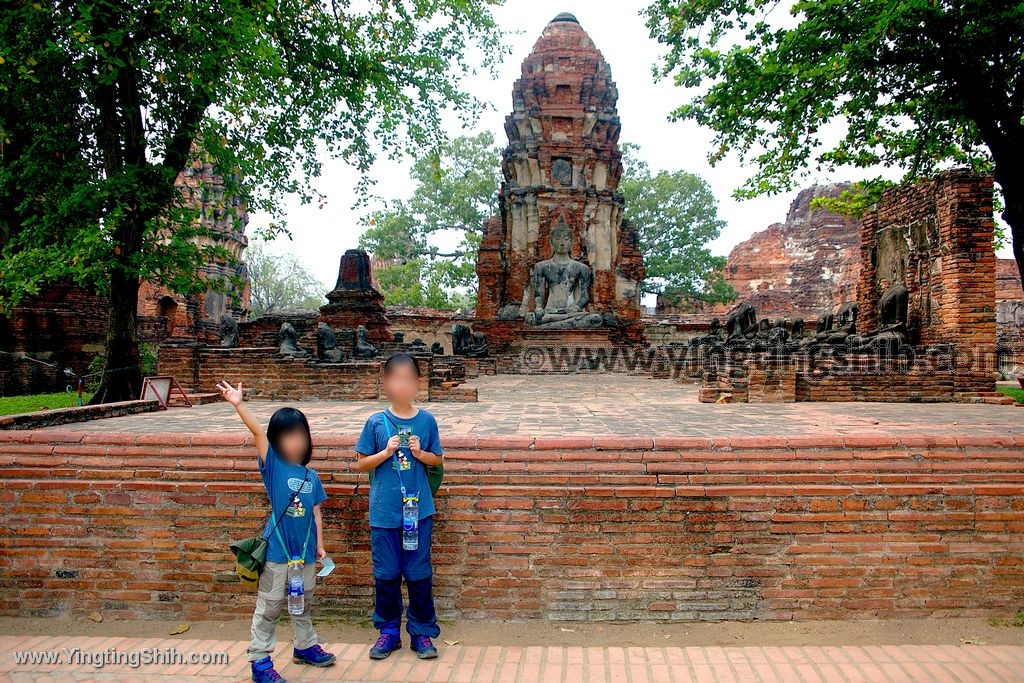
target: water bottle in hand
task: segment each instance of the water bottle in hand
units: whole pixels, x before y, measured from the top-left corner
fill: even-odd
[[[408,497],[403,504],[403,533],[402,537],[404,550],[414,550],[418,549],[418,500],[412,497]]]
[[[297,557],[287,564],[287,593],[288,613],[291,615],[301,615],[304,611],[304,563]]]

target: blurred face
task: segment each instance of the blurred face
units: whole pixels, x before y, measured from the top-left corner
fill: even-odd
[[[281,434],[278,440],[279,451],[283,459],[292,464],[301,465],[305,455],[308,451],[309,445],[305,431],[299,427],[288,431]]]
[[[419,378],[411,365],[403,363],[393,366],[383,378],[383,386],[385,393],[392,402],[412,403],[416,396],[419,385]]]

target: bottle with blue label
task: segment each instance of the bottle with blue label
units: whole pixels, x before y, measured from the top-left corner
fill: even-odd
[[[304,611],[304,564],[302,560],[296,556],[287,565],[287,599],[288,613],[291,615],[301,615]]]
[[[402,538],[404,550],[418,550],[418,500],[414,497],[410,496],[405,499],[403,506],[403,533]]]

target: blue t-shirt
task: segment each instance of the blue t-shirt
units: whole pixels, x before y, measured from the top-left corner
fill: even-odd
[[[419,495],[419,519],[434,515],[435,508],[428,482],[426,465],[412,456],[408,448],[400,448],[393,457],[377,466],[374,471],[370,490],[369,513],[370,526],[381,528],[400,528],[402,524],[402,498],[399,476],[408,495]],[[419,437],[421,449],[439,456],[443,455],[436,419],[426,410],[420,408],[413,418],[399,418],[388,410],[372,415],[367,421],[355,445],[355,451],[364,455],[373,455],[384,450],[390,437],[398,433],[398,428],[409,428],[412,434]],[[401,474],[396,467],[396,455]]]
[[[326,494],[316,472],[303,466],[288,463],[279,456],[270,445],[264,461],[259,461],[259,469],[271,503],[272,513],[262,535],[268,542],[266,561],[285,563],[294,555],[299,555],[306,542],[305,563],[312,564],[316,560],[317,532],[312,508],[326,500]],[[277,528],[281,535],[274,533],[274,525],[279,516],[281,520]],[[298,495],[291,506],[292,494],[297,491]],[[287,546],[287,551],[281,547],[282,540]]]

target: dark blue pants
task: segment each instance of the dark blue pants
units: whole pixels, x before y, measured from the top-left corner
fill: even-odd
[[[418,532],[419,540],[417,551],[405,551],[402,546],[402,528],[390,529],[371,527],[371,550],[375,582],[375,606],[373,618],[374,626],[382,632],[399,633],[401,624],[402,605],[401,582],[405,578],[409,599],[408,609],[406,613],[406,628],[411,637],[421,635],[435,638],[441,633],[437,623],[432,591],[432,570],[430,556],[432,516],[419,520]]]

